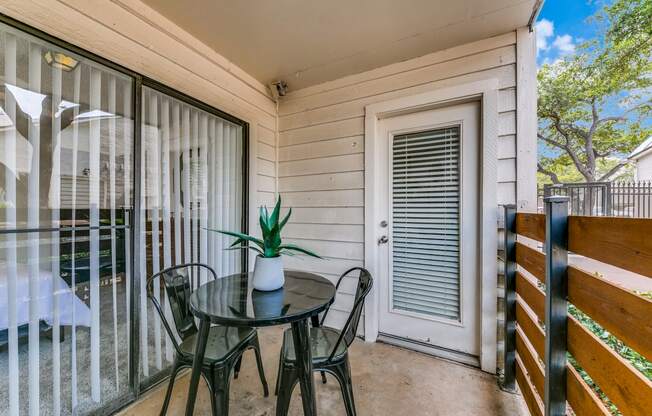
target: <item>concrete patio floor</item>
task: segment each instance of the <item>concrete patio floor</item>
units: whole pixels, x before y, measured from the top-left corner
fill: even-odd
[[[473,368],[381,343],[367,344],[357,339],[350,349],[350,356],[357,411],[360,416],[434,415],[526,415],[527,411],[521,396],[505,393],[498,388],[495,377]],[[275,398],[273,394],[282,332],[280,328],[266,328],[259,331],[266,375],[271,390],[270,397],[264,398],[256,370],[253,352],[246,352],[239,378],[231,383],[230,416],[275,416]],[[327,385],[323,385],[317,375],[316,382],[318,415],[323,416],[346,415],[337,381],[329,376]],[[141,400],[122,411],[121,415],[147,416],[159,414],[168,381],[144,395]],[[189,373],[177,378],[168,415],[183,415],[188,386]],[[202,380],[195,410],[195,415],[210,415],[210,403],[207,388]],[[289,415],[303,415],[298,386],[294,391]]]

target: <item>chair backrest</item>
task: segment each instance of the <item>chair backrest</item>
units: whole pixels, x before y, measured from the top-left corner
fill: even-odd
[[[344,341],[348,348],[353,342],[356,336],[366,297],[370,291],[373,285],[373,279],[369,271],[361,267],[355,267],[346,271],[339,279],[336,287],[339,288],[340,284],[345,277],[355,271],[359,271],[359,275],[358,280],[354,303],[350,314],[340,334],[340,336],[331,353],[329,361],[332,359],[338,348],[340,343]]]
[[[204,264],[198,263],[189,263],[173,266],[165,269],[148,278],[147,283],[147,295],[153,303],[175,347],[178,352],[178,346],[176,340],[177,335],[183,340],[194,334],[198,331],[192,314],[190,310],[189,303],[191,294],[201,283],[201,276],[209,276],[213,279],[216,279],[216,273],[212,268]],[[163,284],[167,296],[176,331],[175,333],[167,320],[164,312],[155,294],[154,285],[158,277]]]

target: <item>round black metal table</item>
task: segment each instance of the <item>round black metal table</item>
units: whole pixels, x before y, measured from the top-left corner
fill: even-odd
[[[208,335],[211,324],[239,327],[261,327],[290,323],[292,329],[304,411],[304,415],[316,415],[316,407],[314,385],[312,374],[312,361],[309,331],[309,320],[314,319],[334,301],[335,287],[329,280],[315,274],[296,271],[285,271],[285,285],[279,290],[268,292],[253,290],[251,283],[252,274],[238,274],[207,282],[198,288],[190,297],[190,310],[200,321],[186,410],[186,415],[191,416],[193,412],[204,354]]]

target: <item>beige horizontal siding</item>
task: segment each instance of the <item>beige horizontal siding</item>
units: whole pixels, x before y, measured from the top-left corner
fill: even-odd
[[[291,192],[282,192],[284,202],[287,206],[294,207],[362,207],[364,202],[364,193],[362,189],[356,189],[354,190],[313,191]]]
[[[331,207],[328,209],[323,209],[323,207],[298,207],[294,206],[293,213],[289,223],[318,224],[362,225],[364,222],[364,216],[363,207]]]
[[[437,87],[450,86],[461,82],[453,79],[459,76],[466,76],[467,81],[482,79],[482,74],[478,75],[479,71],[487,70],[515,62],[515,47],[511,45],[501,48],[453,60],[443,63],[401,74],[385,80],[375,80],[365,86],[366,97],[329,105],[292,114],[281,116],[279,122],[279,130],[284,131],[321,123],[355,117],[364,115],[364,107],[369,104],[377,102],[379,94],[383,96],[382,101],[406,95],[406,91],[412,95],[432,89],[431,81],[435,79],[440,80]],[[469,67],[474,68],[475,75],[469,74]],[[501,87],[507,86],[504,80],[501,80]],[[388,85],[393,91],[387,92]],[[378,91],[384,88],[384,92]]]
[[[356,118],[324,123],[298,129],[286,131],[279,131],[279,151],[283,151],[283,147],[295,144],[311,143],[326,140],[347,137],[364,134],[364,117],[356,117]]]
[[[363,225],[319,224],[289,223],[284,228],[285,238],[300,238],[316,240],[350,242],[357,242],[361,243],[364,241],[363,230]]]
[[[278,184],[280,192],[287,191],[306,191],[315,190],[320,191],[354,189],[361,189],[364,185],[364,170],[354,171],[336,173],[331,173],[296,176],[290,176],[279,178]]]
[[[294,161],[279,162],[279,178],[284,177],[300,175],[306,175],[327,173],[346,172],[354,170],[359,170],[364,158],[362,153],[327,157],[310,159],[305,159]]]
[[[259,158],[258,158],[257,162],[258,166],[257,165],[258,169],[257,174],[272,177],[276,177],[276,166],[274,162],[269,161]]]
[[[275,197],[277,190],[277,174],[276,170],[277,158],[277,143],[275,131],[259,124],[257,127],[258,133],[258,140],[256,148],[256,172],[257,176],[256,180],[257,188],[257,206],[265,205],[270,207],[275,204]],[[257,218],[257,213],[251,213],[251,216]]]
[[[364,258],[364,245],[360,242],[336,242],[320,240],[313,240],[302,238],[297,238],[293,239],[286,239],[283,241],[290,243],[300,245],[300,246],[318,253],[322,256],[334,258],[343,258],[362,261]]]
[[[353,137],[348,137],[303,144],[292,145],[279,149],[279,161],[283,161],[309,159],[320,157],[343,155],[351,154],[353,152],[363,153],[364,149],[364,136],[355,136]]]
[[[516,157],[516,135],[505,135],[498,137],[497,153],[498,159],[511,158]]]
[[[310,248],[327,257],[327,261],[290,259],[286,264],[321,273],[330,278],[335,278],[349,267],[362,264],[364,256],[364,114],[366,105],[459,84],[493,78],[499,81],[498,168],[498,203],[515,203],[516,157],[516,37],[513,32],[461,46],[290,93],[281,100],[279,107],[278,189],[284,199],[284,206],[293,207],[295,213],[285,235],[292,241]],[[352,304],[352,296],[338,296],[328,323],[335,325],[342,325]]]

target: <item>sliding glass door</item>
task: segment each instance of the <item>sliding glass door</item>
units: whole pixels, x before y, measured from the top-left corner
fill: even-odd
[[[211,230],[219,229],[240,231],[243,227],[243,127],[148,87],[143,87],[141,135],[142,144],[140,185],[141,189],[140,231],[138,238],[140,277],[140,289],[145,288],[145,278],[171,265],[194,262],[199,262],[210,265],[220,277],[242,271],[243,252],[226,249],[231,239]],[[146,380],[171,364],[173,356],[173,348],[151,303],[147,300],[145,291],[141,289],[138,301],[140,317],[139,324],[142,374]],[[158,279],[154,282],[154,292],[169,313],[164,291]],[[199,281],[205,281],[209,276],[202,275]],[[168,322],[173,322],[169,314]]]
[[[0,413],[29,415],[86,413],[129,391],[128,335],[129,309],[129,213],[132,209],[133,119],[132,114],[133,82],[131,78],[8,27],[1,25],[0,30],[0,95],[0,258]]]
[[[101,409],[120,407],[165,375],[173,356],[173,347],[145,291],[146,278],[164,268],[186,262],[201,262],[212,266],[220,277],[241,271],[246,263],[245,252],[225,250],[231,241],[210,229],[246,230],[246,124],[238,120],[108,62],[101,63],[84,52],[73,53],[52,39],[52,43],[0,22],[0,416],[92,414]],[[155,293],[169,314],[166,296],[160,282],[155,282]]]

